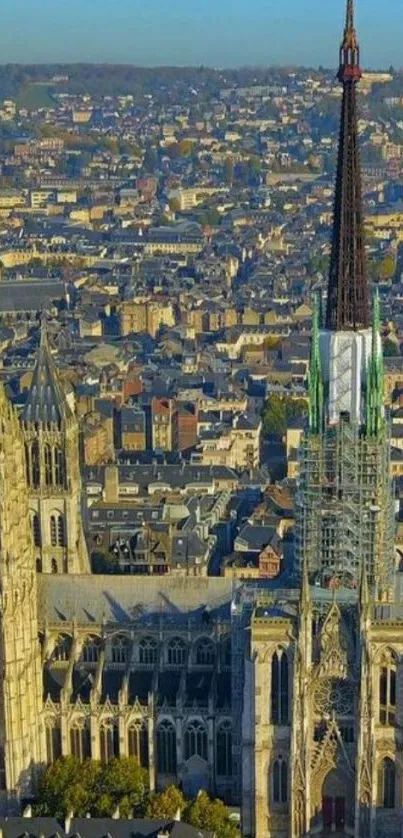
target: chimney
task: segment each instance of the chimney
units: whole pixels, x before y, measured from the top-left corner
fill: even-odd
[[[119,497],[119,477],[118,468],[114,465],[109,465],[105,468],[104,501],[107,503],[118,503]]]

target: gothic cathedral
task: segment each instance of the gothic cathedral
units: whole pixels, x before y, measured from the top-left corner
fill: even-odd
[[[151,790],[178,782],[189,797],[203,788],[242,809],[242,834],[251,838],[304,838],[337,833],[363,838],[397,838],[402,835],[403,787],[403,587],[394,552],[393,488],[389,475],[389,423],[383,407],[383,373],[378,296],[372,302],[366,278],[355,87],[361,78],[359,47],[353,19],[353,0],[349,0],[338,75],[343,91],[332,250],[326,314],[322,323],[320,301],[315,301],[309,382],[310,422],[301,447],[295,511],[295,557],[293,585],[287,589],[220,578],[142,577],[91,575],[83,528],[78,432],[74,409],[63,391],[43,327],[33,380],[20,418],[0,388],[0,809],[5,813],[33,794],[36,772],[63,754],[104,760],[125,755],[134,755],[148,772]]]

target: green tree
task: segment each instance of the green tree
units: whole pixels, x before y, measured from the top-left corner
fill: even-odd
[[[294,418],[302,418],[306,416],[308,412],[308,402],[304,399],[295,399],[290,396],[280,396],[276,394],[271,394],[267,400],[263,410],[262,418],[263,422],[263,431],[265,435],[270,436],[282,437],[285,433],[289,422]]]
[[[215,834],[217,838],[238,838],[239,834],[238,828],[230,819],[228,809],[222,801],[217,799],[212,800],[205,791],[201,791],[197,797],[186,809],[184,813],[183,820],[193,826],[201,830],[205,830]]]
[[[381,263],[379,272],[381,280],[386,281],[390,280],[394,277],[396,270],[396,259],[394,255],[388,253],[383,259]]]
[[[113,759],[105,765],[90,759],[81,762],[74,757],[62,757],[48,767],[41,778],[38,787],[38,803],[35,807],[35,815],[63,818],[71,811],[77,816],[84,817],[88,811],[94,816],[102,817],[111,816],[119,805],[121,816],[129,816],[131,812],[143,803],[147,789],[147,772],[141,768],[135,757],[123,757],[119,759]]]
[[[62,818],[72,811],[79,816],[85,816],[86,812],[91,810],[94,799],[94,792],[100,771],[100,764],[94,761],[87,760],[82,763],[73,756],[58,759],[47,768],[39,782],[38,793],[39,802],[34,814]]]
[[[169,785],[161,792],[150,795],[145,810],[145,816],[149,818],[153,818],[157,819],[161,818],[174,819],[179,809],[182,814],[186,804],[185,799],[181,791],[175,786]]]
[[[143,802],[147,789],[147,772],[139,764],[135,757],[119,757],[112,760],[102,766],[97,782],[94,804],[95,814],[99,817],[111,816],[119,805],[120,814],[126,817]]]

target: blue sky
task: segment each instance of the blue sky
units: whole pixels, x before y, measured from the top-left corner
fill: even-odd
[[[77,61],[146,64],[204,64],[214,66],[262,65],[292,63],[335,66],[337,61],[337,48],[342,26],[345,0],[2,0],[0,20],[0,62],[20,62]],[[393,64],[397,67],[403,66],[403,0],[356,0],[358,26],[364,66],[378,68]]]

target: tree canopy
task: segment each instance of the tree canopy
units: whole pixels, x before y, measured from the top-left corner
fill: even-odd
[[[264,407],[262,416],[263,424],[263,433],[267,436],[283,437],[290,422],[294,418],[304,418],[308,413],[308,404],[306,399],[296,399],[290,396],[282,396],[275,394],[271,394],[267,400]]]
[[[169,785],[161,793],[154,793],[150,795],[145,808],[145,816],[149,818],[161,819],[165,818],[174,819],[178,812],[183,813],[186,805],[186,801],[182,792],[175,786]]]
[[[227,807],[220,799],[211,799],[205,791],[201,791],[197,797],[186,809],[184,813],[184,820],[191,825],[201,830],[205,830],[215,834],[217,838],[238,838],[239,834],[237,826],[231,821]]]
[[[142,803],[146,795],[148,782],[147,772],[141,768],[136,758],[128,757],[113,759],[107,764],[88,759],[81,762],[73,756],[59,758],[48,767],[39,781],[38,798],[39,802],[35,808],[38,815],[62,818],[72,811],[76,816],[83,817],[89,812],[92,816],[101,817],[111,816],[118,806],[121,815],[127,816]]]

